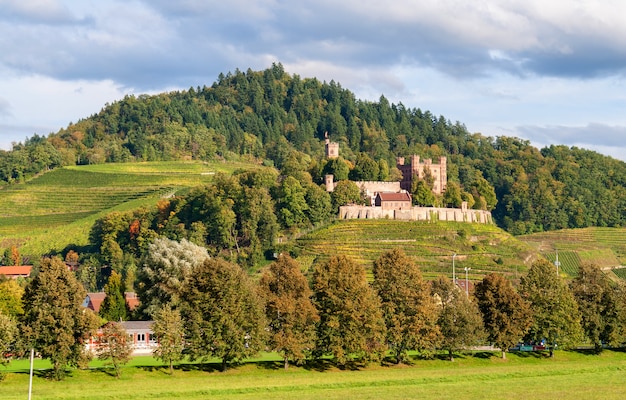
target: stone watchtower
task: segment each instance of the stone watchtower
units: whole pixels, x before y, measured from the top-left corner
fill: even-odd
[[[335,142],[330,142],[328,135],[328,132],[325,132],[325,154],[327,159],[337,158],[339,155],[339,144]]]
[[[420,156],[416,155],[411,156],[409,165],[405,165],[405,161],[404,157],[397,157],[397,168],[402,172],[403,178],[401,182],[401,188],[410,192],[414,175],[421,179],[425,178],[426,170],[428,170],[433,178],[433,193],[438,194],[445,192],[447,185],[447,157],[439,157],[439,164],[433,164],[431,159],[425,159],[423,163],[420,163]]]

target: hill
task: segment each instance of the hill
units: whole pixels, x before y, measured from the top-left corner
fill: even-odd
[[[455,254],[455,271],[459,279],[463,279],[465,275],[464,268],[472,268],[468,272],[468,279],[473,280],[481,279],[486,274],[492,272],[502,273],[514,279],[521,275],[539,255],[535,249],[493,225],[455,223],[451,222],[399,221],[382,219],[378,220],[353,220],[337,221],[325,227],[316,230],[296,240],[295,252],[299,254],[299,259],[306,266],[316,259],[325,259],[333,255],[347,255],[371,270],[373,261],[385,251],[399,246],[417,262],[426,278],[433,278],[440,275],[452,276],[452,255]]]
[[[155,205],[159,198],[183,192],[192,187],[210,182],[217,171],[230,173],[239,168],[258,168],[254,165],[242,163],[200,162],[164,162],[107,164],[63,167],[42,174],[23,184],[6,186],[0,190],[0,203],[4,205],[0,216],[0,248],[6,248],[16,244],[23,255],[39,256],[43,254],[60,252],[69,245],[78,246],[87,246],[89,233],[96,219],[113,211],[129,210],[148,205]]]
[[[316,184],[322,184],[324,175],[355,164],[363,153],[376,162],[377,176],[360,177],[364,180],[383,180],[388,178],[397,158],[418,154],[423,158],[448,157],[448,183],[458,185],[466,197],[480,207],[489,207],[498,226],[516,235],[569,228],[626,226],[626,163],[584,149],[552,146],[540,150],[521,139],[501,136],[495,138],[468,132],[463,124],[418,108],[406,108],[402,103],[392,104],[382,95],[378,102],[361,101],[335,81],[327,82],[287,74],[279,63],[263,71],[237,71],[220,76],[212,85],[150,96],[129,96],[47,137],[34,136],[8,152],[0,150],[0,182],[14,185],[48,169],[79,164],[99,164],[109,162],[191,160],[207,161],[228,160],[254,160],[277,167],[284,176],[304,169]],[[326,131],[339,146],[345,162],[337,166],[323,160],[323,139]]]
[[[556,261],[557,253],[562,272],[573,277],[577,275],[580,264],[586,262],[597,264],[607,273],[614,278],[626,279],[626,228],[593,228],[571,229],[520,236],[519,240],[531,246],[538,252],[552,262]]]

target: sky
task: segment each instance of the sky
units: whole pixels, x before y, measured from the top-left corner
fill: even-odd
[[[279,61],[288,73],[327,81],[334,80],[363,100],[377,101],[382,94],[391,102],[433,113],[464,124],[470,132],[493,136],[517,136],[540,148],[554,143],[590,149],[626,161],[626,2],[621,0],[295,0],[176,0],[0,0],[0,148],[6,149],[34,134],[47,135],[100,111],[105,106],[128,95],[151,94],[206,85],[210,86],[221,73],[264,69]]]

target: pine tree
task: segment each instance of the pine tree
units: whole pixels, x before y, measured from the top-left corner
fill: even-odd
[[[380,299],[387,332],[387,341],[398,363],[406,360],[408,350],[433,350],[437,344],[440,333],[436,324],[437,318],[437,310],[428,285],[423,279],[418,266],[400,249],[395,249],[384,253],[375,261],[373,269],[374,279],[373,285],[377,292]]]
[[[484,325],[489,341],[502,350],[502,359],[506,358],[506,351],[521,340],[531,323],[531,311],[528,304],[515,290],[510,281],[506,280],[501,274],[491,273],[486,276],[475,287],[474,295],[482,315]]]
[[[244,359],[253,355],[262,349],[265,333],[263,329],[266,325],[261,301],[254,286],[249,277],[240,266],[218,259],[209,259],[195,267],[183,285],[181,293],[181,311],[186,324],[186,343],[191,359],[205,359],[209,357],[219,357],[222,361],[222,370],[226,369],[228,363]]]
[[[83,359],[85,350],[84,342],[88,339],[95,330],[97,321],[91,312],[86,311],[81,305],[87,294],[74,276],[59,258],[44,258],[39,273],[26,288],[23,301],[24,307],[24,314],[21,320],[21,327],[26,345],[35,349],[42,357],[51,360],[54,378],[60,380],[65,376],[65,367],[70,366],[78,366]]]
[[[124,292],[124,287],[122,283],[121,275],[114,271],[113,270],[104,289],[106,296],[99,311],[99,315],[108,321],[120,321],[127,320],[129,311],[126,302]]]
[[[276,261],[270,265],[261,278],[260,283],[261,292],[265,300],[265,309],[268,322],[269,336],[268,344],[271,350],[279,352],[283,356],[285,369],[289,368],[289,360],[299,364],[305,360],[307,353],[315,346],[315,324],[320,318],[311,300],[312,292],[305,277],[301,272],[299,264],[288,255],[280,255]]]
[[[351,359],[376,359],[381,357],[384,350],[385,324],[382,314],[380,302],[375,292],[367,282],[364,268],[353,261],[344,256],[333,256],[328,261],[316,265],[313,275],[312,287],[314,292],[314,300],[320,316],[320,320],[317,330],[317,342],[316,351],[317,355],[331,354],[339,364],[344,364]]]

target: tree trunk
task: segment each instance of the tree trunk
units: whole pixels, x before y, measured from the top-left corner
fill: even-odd
[[[284,360],[284,369],[287,370],[289,365],[288,357],[285,357]]]
[[[170,375],[173,375],[173,363],[171,359],[170,358],[169,365]]]
[[[505,360],[506,358],[506,351],[504,350],[502,350],[502,359]]]
[[[449,360],[452,362],[454,362],[453,352],[452,349],[449,349]]]
[[[222,361],[222,367],[221,365],[222,372],[225,372],[227,369],[227,362],[226,358],[223,358]]]

